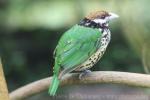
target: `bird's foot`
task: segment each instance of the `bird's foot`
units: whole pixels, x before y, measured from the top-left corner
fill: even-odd
[[[84,70],[79,76],[80,81],[83,77],[84,77],[90,74],[92,72],[89,70]]]

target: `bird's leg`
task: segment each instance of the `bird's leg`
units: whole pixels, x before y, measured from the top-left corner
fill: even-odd
[[[79,79],[81,79],[87,75],[91,73],[91,71],[89,70],[85,70],[79,75]]]

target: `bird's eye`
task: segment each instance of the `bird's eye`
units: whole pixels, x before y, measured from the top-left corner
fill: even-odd
[[[105,18],[104,14],[102,17],[101,15],[101,19],[105,19]]]

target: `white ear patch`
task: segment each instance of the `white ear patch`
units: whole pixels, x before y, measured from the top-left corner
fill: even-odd
[[[94,19],[93,21],[96,23],[101,23],[99,24],[106,23],[106,20],[104,19]]]

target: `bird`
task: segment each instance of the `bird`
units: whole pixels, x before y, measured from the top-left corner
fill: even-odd
[[[55,62],[54,60],[53,75],[51,85],[50,84],[48,92],[50,96],[54,96],[55,95],[60,83],[60,81],[64,75],[73,71],[77,71],[82,73],[79,75],[79,79],[80,79],[90,71],[89,69],[95,65],[100,59],[103,55],[111,39],[111,33],[109,29],[109,23],[110,21],[119,17],[117,14],[102,10],[100,11],[95,11],[90,13],[86,16],[77,24],[76,24],[62,35],[54,51],[54,56]]]

